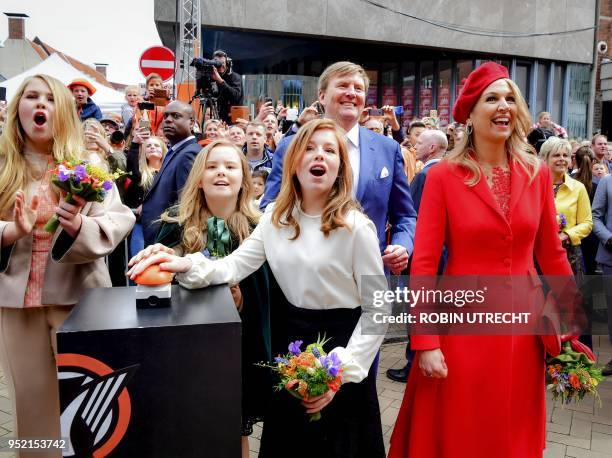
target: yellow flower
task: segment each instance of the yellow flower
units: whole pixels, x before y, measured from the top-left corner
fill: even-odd
[[[597,386],[599,382],[596,379],[592,378],[590,380],[591,385],[596,386]]]

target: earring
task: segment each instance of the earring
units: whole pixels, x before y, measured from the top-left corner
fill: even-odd
[[[469,121],[466,125],[466,132],[469,137],[471,135],[473,131],[473,127],[471,123]]]

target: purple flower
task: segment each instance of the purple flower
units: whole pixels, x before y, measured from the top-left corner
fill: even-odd
[[[112,182],[108,181],[104,181],[102,185],[103,189],[107,191],[111,190],[112,188]]]
[[[59,174],[58,172],[58,177],[59,181],[64,182],[68,180],[69,180],[71,173],[64,165],[59,165],[58,168]]]
[[[291,353],[295,355],[299,355],[301,352],[300,347],[303,343],[303,341],[301,340],[297,340],[297,341],[290,343],[288,347],[290,353]]]
[[[312,354],[317,358],[319,358],[321,355],[319,351],[316,346],[313,346],[311,350]]]
[[[276,357],[274,361],[280,364],[288,365],[289,363],[289,361],[285,358],[280,357]]]
[[[319,360],[321,363],[322,367],[326,369],[328,375],[333,377],[337,376],[340,369],[341,369],[342,363],[339,357],[334,353],[320,358]]]
[[[85,166],[81,165],[79,165],[75,167],[75,173],[79,180],[82,180],[86,178],[87,176],[87,174]]]

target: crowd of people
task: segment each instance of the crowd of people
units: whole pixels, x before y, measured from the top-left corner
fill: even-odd
[[[604,135],[596,135],[587,143],[568,140],[566,131],[543,112],[533,124],[524,98],[504,67],[489,61],[470,74],[453,109],[454,122],[443,127],[435,115],[402,125],[394,106],[365,107],[369,76],[360,65],[339,61],[325,69],[318,81],[319,98],[290,121],[287,108],[266,100],[252,120],[239,119],[232,123],[227,109],[216,118],[206,113],[202,126],[192,105],[168,97],[159,74],[148,75],[143,96],[137,86],[127,86],[121,113],[102,113],[91,98],[96,89],[86,80],[74,80],[67,87],[51,76],[37,75],[27,78],[9,103],[0,142],[0,284],[4,293],[0,308],[0,357],[14,407],[17,435],[25,437],[59,437],[59,403],[56,380],[54,333],[86,288],[125,285],[152,264],[176,273],[176,282],[189,289],[227,282],[243,324],[242,451],[248,457],[248,438],[255,422],[264,421],[260,457],[276,457],[294,449],[295,434],[305,438],[295,456],[385,456],[376,388],[378,353],[386,329],[372,335],[362,332],[365,309],[375,290],[386,290],[388,275],[549,275],[573,277],[580,285],[585,275],[612,275],[612,152]],[[538,336],[449,336],[413,335],[406,350],[406,366],[386,372],[390,378],[408,383],[389,450],[392,457],[540,457],[545,446],[544,347]],[[344,363],[342,388],[300,402],[287,393],[273,393],[270,374],[252,364],[286,352],[289,341],[313,342],[324,333],[330,349]],[[67,202],[50,181],[53,165],[65,160],[85,160],[110,172],[125,171],[102,203]],[[229,243],[228,256],[218,259],[206,249],[211,222],[223,221]],[[232,86],[231,61],[221,52],[224,63],[212,76],[231,100],[242,98]],[[482,378],[476,391],[467,375],[505,372],[514,371],[503,380]],[[54,235],[42,228],[51,215],[58,214],[60,226]],[[612,340],[612,296],[607,298],[609,335]],[[325,411],[321,421],[309,422],[306,414]],[[603,371],[612,376],[612,360]],[[463,411],[462,422],[455,421],[458,409]],[[588,334],[580,338],[591,346]]]

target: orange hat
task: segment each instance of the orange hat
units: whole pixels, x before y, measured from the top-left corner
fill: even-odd
[[[74,80],[69,84],[67,86],[71,91],[76,86],[82,86],[86,88],[88,92],[89,96],[91,96],[96,92],[96,88],[88,81],[87,80],[82,78],[79,78]]]

